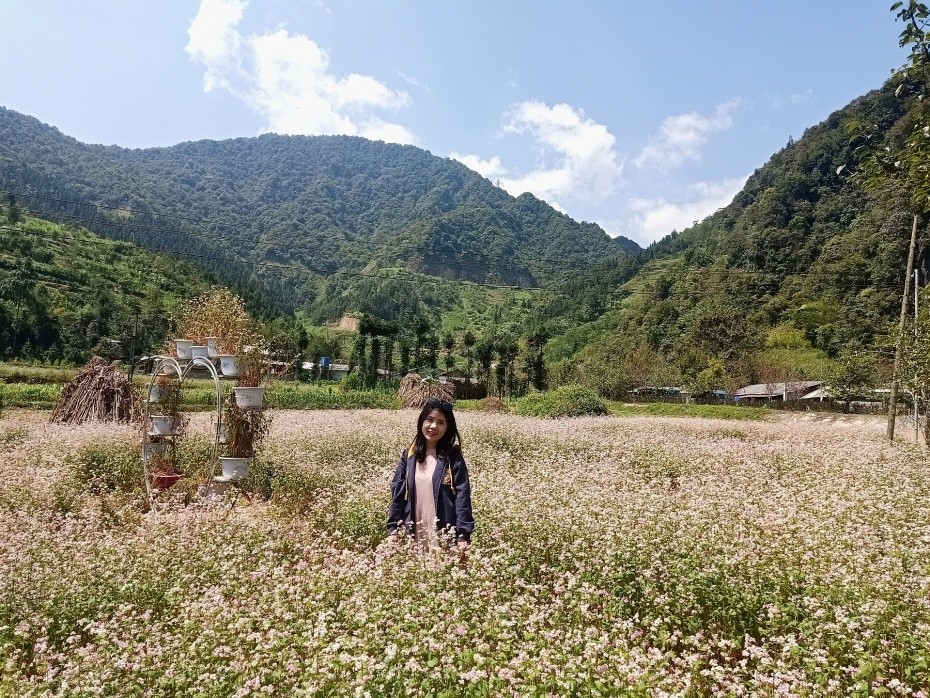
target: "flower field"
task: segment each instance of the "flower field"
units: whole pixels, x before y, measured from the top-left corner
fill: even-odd
[[[270,500],[185,506],[180,492],[168,497],[161,515],[144,514],[139,490],[95,488],[75,476],[75,453],[100,444],[119,452],[134,436],[128,427],[47,425],[45,412],[7,411],[0,424],[0,696],[218,696],[275,695],[597,696],[927,696],[930,673],[930,474],[925,452],[903,442],[887,444],[881,422],[807,421],[799,417],[753,422],[646,417],[549,420],[466,412],[458,415],[472,480],[476,533],[465,565],[452,555],[425,556],[382,542],[388,487],[396,456],[412,437],[413,411],[277,412],[256,477]],[[194,414],[190,431],[207,434],[210,418]]]

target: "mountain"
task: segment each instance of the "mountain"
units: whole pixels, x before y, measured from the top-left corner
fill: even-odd
[[[645,250],[638,265],[616,267],[612,274],[582,273],[562,287],[542,293],[531,321],[551,337],[546,351],[548,362],[557,380],[595,383],[603,392],[620,393],[639,382],[696,384],[702,372],[716,372],[718,384],[819,376],[840,356],[856,354],[882,361],[883,337],[891,329],[900,308],[914,210],[905,193],[889,185],[867,193],[848,176],[856,167],[857,134],[868,126],[875,127],[878,139],[894,147],[910,131],[912,103],[896,95],[896,85],[891,82],[837,111],[780,150],[750,177],[732,203],[689,229],[668,236]],[[930,263],[925,243],[916,262],[924,285]],[[921,240],[928,238],[923,218]]]
[[[417,272],[446,279],[521,286],[550,286],[602,261],[637,253],[638,245],[624,238],[611,239],[597,225],[576,222],[527,193],[516,199],[456,161],[436,157],[422,149],[350,137],[263,136],[222,141],[202,141],[142,150],[83,144],[30,117],[0,107],[0,188],[15,193],[22,205],[42,216],[80,223],[101,235],[184,256],[265,306],[282,313],[300,309],[316,321],[331,320],[348,311],[367,311],[384,316],[424,309],[419,289],[404,281],[407,274]],[[405,308],[379,306],[371,297],[372,278],[391,294],[408,298]],[[359,307],[346,305],[350,296]]]

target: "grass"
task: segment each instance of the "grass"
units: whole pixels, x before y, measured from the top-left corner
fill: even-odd
[[[674,417],[695,417],[715,419],[742,420],[765,420],[771,412],[763,408],[731,405],[724,405],[669,403],[649,403],[635,404],[619,402],[609,402],[609,413],[615,416],[651,416]]]
[[[55,405],[61,388],[61,384],[41,383],[0,383],[0,402],[7,407],[29,407],[39,409],[52,409]]]
[[[0,362],[0,384],[26,383],[31,384],[63,384],[71,380],[77,374],[79,369],[17,363],[13,362]]]

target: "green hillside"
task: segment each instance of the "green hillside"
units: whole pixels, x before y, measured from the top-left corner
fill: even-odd
[[[86,227],[105,237],[171,253],[245,296],[254,312],[285,327],[295,316],[308,326],[326,324],[348,314],[373,316],[399,328],[390,338],[410,346],[455,346],[459,366],[466,333],[486,376],[495,362],[506,385],[582,382],[615,397],[640,384],[734,387],[742,383],[822,377],[853,357],[867,357],[874,377],[882,374],[888,334],[898,312],[914,206],[908,192],[889,183],[866,190],[853,182],[863,130],[894,151],[910,132],[922,89],[899,90],[899,77],[831,115],[773,155],[729,205],[689,229],[672,234],[643,251],[625,239],[610,240],[598,226],[574,221],[529,195],[514,198],[460,164],[415,148],[346,137],[288,137],[275,135],[138,150],[82,144],[29,117],[0,108],[0,188],[14,193],[24,210]],[[924,216],[917,264],[922,286],[930,265]],[[91,340],[62,329],[60,345],[88,350]],[[2,313],[19,312],[8,289],[0,298]],[[133,293],[149,299],[152,285],[133,279]],[[356,351],[364,364],[364,337]],[[60,327],[81,326],[69,318]]]
[[[23,356],[51,361],[82,362],[92,354],[113,358],[130,356],[135,327],[138,333],[136,350],[139,354],[159,348],[166,337],[168,320],[180,299],[198,294],[209,288],[209,280],[192,265],[159,256],[122,242],[103,239],[82,228],[57,224],[29,217],[12,224],[5,217],[0,226],[0,356]]]
[[[752,175],[732,203],[696,225],[655,243],[640,256],[641,267],[627,278],[592,274],[542,298],[534,313],[553,335],[546,355],[562,380],[600,381],[601,388],[618,390],[638,382],[694,382],[700,373],[722,361],[726,382],[734,384],[758,380],[815,377],[840,354],[874,353],[899,311],[914,209],[904,192],[887,185],[867,194],[848,177],[856,164],[854,133],[864,124],[877,124],[881,135],[892,143],[907,127],[910,104],[895,95],[896,85],[891,83],[834,113],[781,150]],[[925,280],[928,258],[923,244],[916,264]],[[590,318],[588,296],[601,299],[601,312]]]
[[[147,248],[183,253],[254,301],[284,313],[299,309],[318,321],[335,319],[348,310],[391,317],[394,311],[371,302],[367,279],[379,269],[399,269],[443,278],[522,286],[550,285],[606,258],[625,256],[640,249],[629,240],[609,238],[597,225],[576,222],[527,193],[516,199],[456,161],[436,157],[421,149],[350,137],[295,137],[270,134],[255,138],[185,143],[169,148],[137,150],[83,144],[30,117],[0,107],[0,189],[14,192],[26,208],[50,219],[75,221],[104,236],[129,241]],[[360,299],[347,304],[345,297]]]

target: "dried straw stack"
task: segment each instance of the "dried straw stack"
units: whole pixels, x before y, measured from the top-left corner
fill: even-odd
[[[452,402],[454,395],[454,386],[450,383],[440,383],[428,378],[424,379],[417,373],[409,373],[401,380],[398,392],[398,397],[401,401],[403,407],[409,407],[422,408],[428,400],[435,398]]]
[[[139,418],[140,410],[140,399],[128,378],[102,358],[95,356],[73,379],[62,388],[56,407],[51,417],[50,422],[80,424],[87,421],[116,422],[132,422]]]

